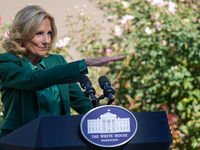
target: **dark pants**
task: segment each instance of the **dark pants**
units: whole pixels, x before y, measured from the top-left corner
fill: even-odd
[[[13,131],[9,130],[1,130],[0,135],[0,141],[1,139],[1,138],[7,135]],[[4,149],[0,143],[0,150],[4,150]]]

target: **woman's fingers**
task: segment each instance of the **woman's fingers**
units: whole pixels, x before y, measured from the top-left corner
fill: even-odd
[[[121,56],[117,57],[109,57],[112,58],[112,61],[118,61],[122,60],[126,58],[126,56]]]
[[[85,59],[86,65],[89,66],[94,66],[99,67],[109,64],[109,62],[121,61],[122,60],[126,58],[126,56],[120,56],[116,57],[104,57],[90,58]]]

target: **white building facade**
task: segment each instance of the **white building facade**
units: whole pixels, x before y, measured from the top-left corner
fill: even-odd
[[[108,112],[100,116],[100,118],[95,119],[91,119],[87,120],[88,134],[101,133],[113,133],[126,132],[130,132],[130,118],[121,118],[116,116],[118,115],[110,113],[108,109]]]

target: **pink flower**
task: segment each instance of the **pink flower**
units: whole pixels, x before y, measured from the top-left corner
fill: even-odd
[[[145,32],[149,35],[153,34],[152,33],[151,29],[147,26],[145,29]]]
[[[177,116],[173,115],[172,118],[171,118],[173,122],[177,122],[179,118]]]
[[[56,44],[56,48],[62,48],[68,45],[70,40],[72,40],[68,37],[63,38],[65,39],[60,39]]]
[[[111,54],[112,52],[113,51],[109,48],[107,48],[105,52],[107,54]]]
[[[122,35],[122,30],[119,26],[115,26],[114,30],[115,34],[114,32],[115,36],[117,36],[118,37]]]
[[[172,114],[167,114],[167,117],[170,121],[172,117]]]
[[[159,29],[162,27],[162,24],[158,22],[156,24],[156,28]]]
[[[176,10],[175,7],[177,7],[177,4],[175,2],[171,2],[171,0],[168,4],[168,9],[171,14],[175,14]]]
[[[9,31],[7,30],[6,32],[5,30],[4,37],[8,38],[9,36]]]
[[[175,14],[176,10],[175,8],[169,7],[168,8],[168,9],[171,14]]]
[[[173,7],[173,8],[177,7],[177,4],[174,2],[169,1],[168,3],[168,7]]]
[[[0,26],[2,23],[2,19],[1,21],[2,17],[0,14]]]
[[[168,107],[167,105],[163,103],[161,104],[163,109],[163,110],[167,111],[165,110],[169,109],[169,105]]]
[[[56,48],[63,48],[64,46],[64,44],[62,40],[60,39],[56,44]]]
[[[163,40],[162,43],[163,46],[166,46],[167,45],[167,41],[165,40]]]
[[[124,7],[124,8],[128,8],[130,5],[128,2],[124,1],[121,2]]]
[[[155,13],[154,16],[151,17],[152,20],[157,20],[159,18],[160,14],[159,13]]]
[[[126,24],[126,21],[123,19],[120,20],[121,24]]]
[[[151,3],[151,5],[154,5],[160,7],[160,8],[165,6],[166,4],[164,0],[152,0]]]
[[[122,32],[115,32],[115,36],[120,37],[122,34]]]
[[[134,16],[130,15],[125,15],[126,20],[133,20],[134,18]]]
[[[72,39],[68,37],[65,37],[63,40],[64,44],[67,45],[68,45],[70,40]]]
[[[127,21],[135,19],[134,18],[134,16],[130,15],[126,15],[124,16],[123,16],[121,20],[120,19],[121,24],[126,24]]]

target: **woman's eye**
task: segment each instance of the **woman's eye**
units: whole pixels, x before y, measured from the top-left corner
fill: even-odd
[[[52,31],[49,31],[48,34],[51,35],[52,33]]]
[[[36,33],[36,35],[41,35],[42,33],[43,32],[40,32]]]

